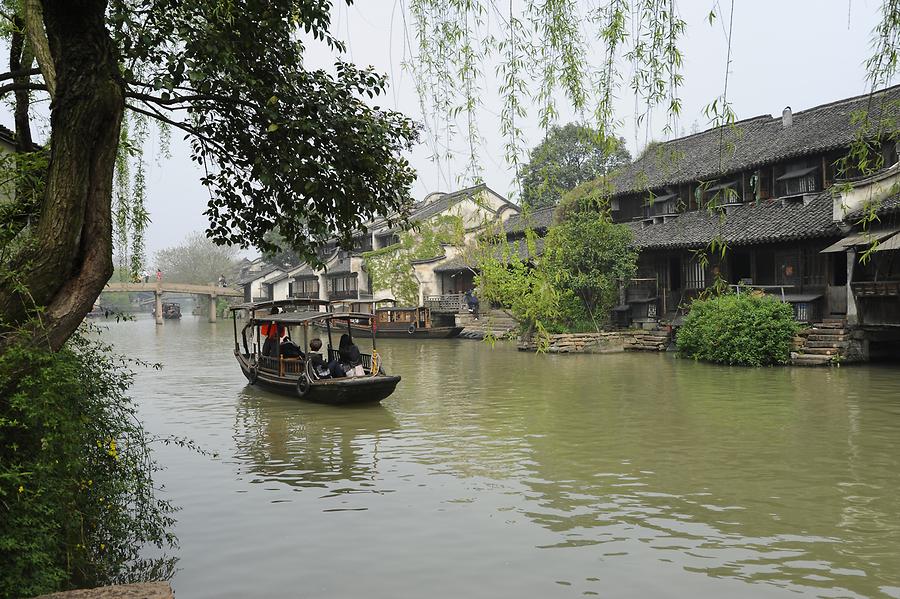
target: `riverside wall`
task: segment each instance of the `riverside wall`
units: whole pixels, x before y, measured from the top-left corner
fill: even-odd
[[[548,353],[586,353],[591,354],[614,353],[628,351],[666,351],[672,339],[671,332],[665,329],[651,331],[641,330],[605,331],[603,332],[555,334],[548,337],[545,345],[540,343],[535,339],[520,339],[518,346],[519,351],[536,351],[543,345]]]

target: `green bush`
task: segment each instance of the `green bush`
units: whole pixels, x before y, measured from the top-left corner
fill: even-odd
[[[791,342],[798,328],[793,319],[793,310],[791,305],[760,294],[726,294],[707,299],[694,301],[682,327],[677,333],[677,347],[680,355],[722,364],[752,366],[759,366],[788,363],[790,357]]]
[[[73,588],[164,578],[172,574],[172,560],[141,560],[141,553],[149,544],[163,549],[174,547],[175,539],[170,533],[172,506],[155,497],[152,477],[155,467],[148,450],[148,440],[125,393],[133,379],[127,361],[110,355],[108,348],[77,335],[57,354],[30,345],[9,347],[0,356],[0,597],[30,596]]]

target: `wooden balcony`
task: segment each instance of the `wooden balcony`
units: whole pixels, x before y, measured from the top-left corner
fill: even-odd
[[[319,293],[318,289],[313,291],[297,291],[293,292],[292,297],[300,299],[319,299]]]
[[[881,297],[900,296],[900,281],[883,281],[879,282],[852,282],[851,286],[855,296],[860,297]]]

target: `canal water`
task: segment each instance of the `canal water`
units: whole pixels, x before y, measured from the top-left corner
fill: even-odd
[[[740,369],[697,364],[665,354],[562,356],[522,354],[509,345],[457,340],[422,342],[389,339],[378,344],[388,369],[404,378],[394,395],[379,405],[353,409],[314,405],[247,386],[232,356],[232,325],[188,316],[160,327],[144,316],[133,322],[109,323],[104,335],[124,354],[163,364],[162,371],[139,371],[133,393],[148,430],[158,435],[188,436],[216,457],[172,446],[156,447],[164,496],[178,503],[179,571],[173,582],[177,597],[545,598],[550,597],[900,597],[900,368],[871,366],[824,369]]]

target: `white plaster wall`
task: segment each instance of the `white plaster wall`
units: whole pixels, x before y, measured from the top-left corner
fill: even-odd
[[[897,191],[897,187],[900,183],[900,162],[885,170],[885,177],[865,185],[861,185],[835,195],[833,201],[833,220],[840,221],[844,219],[846,215],[870,203],[879,202],[892,193]]]
[[[290,278],[288,278],[277,282],[273,286],[273,299],[277,300],[286,299],[289,297],[288,294]]]

